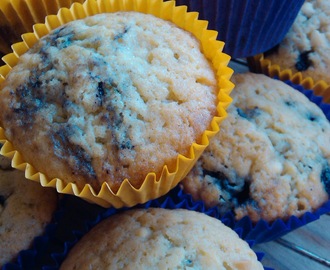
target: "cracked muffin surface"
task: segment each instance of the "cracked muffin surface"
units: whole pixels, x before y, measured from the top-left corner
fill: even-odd
[[[126,211],[103,220],[84,236],[71,250],[62,264],[60,269],[169,269],[201,269],[263,269],[256,255],[246,242],[239,238],[237,234],[218,220],[198,212],[181,209],[170,210],[159,208],[151,208],[147,209],[138,209]],[[92,244],[94,249],[89,249]]]
[[[254,221],[261,219],[271,221],[279,218],[286,219],[292,215],[299,216],[306,212],[315,210],[328,200],[330,192],[330,124],[320,108],[301,93],[283,82],[258,74],[247,73],[234,75],[232,79],[236,86],[232,93],[233,103],[228,110],[228,117],[221,124],[220,132],[211,140],[210,144],[192,170],[182,182],[183,189],[197,200],[203,200],[208,207],[217,206],[223,214],[233,209],[237,219],[248,216]]]
[[[264,54],[265,58],[270,60],[272,64],[278,65],[283,69],[290,69],[294,72],[300,72],[304,75],[312,78],[316,81],[323,80],[330,84],[330,78],[329,72],[330,64],[330,6],[328,1],[312,0],[306,0],[297,16],[294,23],[282,42],[270,51]]]
[[[175,169],[178,154],[189,155],[190,145],[194,142],[200,143],[202,133],[207,129],[212,118],[216,114],[217,94],[217,81],[212,67],[201,51],[201,46],[194,36],[171,23],[150,15],[133,12],[118,12],[95,15],[71,22],[55,30],[41,39],[26,53],[20,57],[19,62],[8,75],[2,87],[0,104],[4,110],[0,120],[4,128],[8,139],[30,164],[49,178],[59,178],[66,183],[75,183],[80,187],[89,184],[98,191],[103,181],[108,183],[115,192],[126,177],[133,185],[138,188],[148,172],[154,172],[159,176],[165,163],[170,171]]]
[[[26,249],[31,248],[35,237],[42,235],[47,224],[52,220],[53,214],[57,206],[58,197],[55,190],[48,188],[44,188],[39,184],[26,179],[23,172],[13,169],[7,168],[0,170],[0,251],[0,267],[6,263],[11,262],[15,259],[20,251]]]

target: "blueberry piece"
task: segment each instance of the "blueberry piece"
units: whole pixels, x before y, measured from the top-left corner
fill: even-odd
[[[240,108],[237,108],[237,112],[240,117],[247,119],[248,118],[244,111]]]
[[[185,259],[183,264],[186,266],[193,266],[193,261],[189,259]]]
[[[327,165],[325,168],[324,167],[321,173],[321,180],[328,194],[330,194],[330,169]]]
[[[290,101],[286,101],[284,102],[286,106],[287,105],[289,107],[295,107],[295,102],[288,100]]]
[[[246,203],[250,200],[250,183],[246,181],[244,183],[243,189],[236,194],[237,200],[239,205]]]
[[[71,45],[74,36],[74,32],[69,30],[68,28],[64,26],[54,31],[54,32],[47,36],[46,40],[48,45],[54,47],[55,47],[61,50],[62,49],[66,48]]]
[[[97,88],[97,92],[96,97],[97,97],[99,106],[102,106],[103,105],[103,101],[105,94],[104,86],[104,82],[98,82]]]
[[[307,114],[307,119],[311,121],[312,122],[314,122],[318,120],[318,117],[312,114],[308,115]]]
[[[248,109],[244,110],[240,108],[237,108],[237,112],[239,116],[248,120],[252,119],[256,117],[261,113],[259,108],[258,107],[254,107],[256,108]]]
[[[309,58],[309,54],[314,51],[310,50],[310,51],[306,51],[300,54],[296,63],[295,66],[298,71],[304,71],[308,69],[312,64],[311,60]]]
[[[228,178],[224,173],[220,172],[216,172],[204,169],[203,172],[203,176],[209,175],[209,176],[218,180],[217,183],[220,187],[221,190],[225,191],[230,194],[231,198],[230,201],[232,201],[236,200],[239,205],[247,203],[250,199],[250,182],[246,180],[244,181],[244,185],[242,186],[235,183],[231,183]]]
[[[134,147],[135,146],[131,144],[133,143],[128,139],[130,138],[125,138],[127,139],[126,141],[122,141],[120,144],[120,149],[133,149]]]

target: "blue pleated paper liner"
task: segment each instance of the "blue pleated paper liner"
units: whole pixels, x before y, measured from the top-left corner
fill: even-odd
[[[267,51],[276,45],[281,42],[293,23],[304,1],[305,0],[267,0],[267,1],[253,0],[176,0],[176,5],[184,5],[188,6],[188,11],[195,11],[199,12],[199,18],[205,20],[209,21],[209,29],[213,29],[218,31],[218,39],[225,42],[224,52],[235,58],[241,58],[255,55]]]
[[[66,195],[61,203],[61,209],[56,215],[54,223],[49,225],[44,236],[35,238],[33,249],[21,252],[17,262],[5,265],[4,270],[32,269],[53,270],[58,269],[72,247],[80,240],[82,236],[89,232],[94,226],[104,219],[122,211],[128,210],[127,208],[119,209],[111,208],[107,209],[87,203],[79,198],[68,195]],[[153,200],[141,205],[136,206],[135,208],[148,208],[152,207],[159,208],[174,209],[181,208],[201,212],[220,220],[225,224],[231,223],[232,215],[227,215],[220,217],[216,208],[206,209],[203,203],[193,201],[190,195],[186,194],[177,186],[168,194],[158,199]],[[236,233],[241,237],[246,229],[235,226]],[[261,261],[265,253],[257,252],[258,261]],[[250,240],[248,242],[250,246],[254,245],[256,241]],[[273,269],[265,267],[266,270],[271,270]]]

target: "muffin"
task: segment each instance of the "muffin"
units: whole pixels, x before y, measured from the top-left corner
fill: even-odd
[[[228,110],[228,117],[222,124],[221,130],[212,140],[209,147],[203,154],[187,177],[182,182],[183,190],[191,195],[197,200],[203,200],[208,207],[215,206],[223,213],[233,210],[237,221],[246,215],[254,222],[263,219],[269,222],[278,219],[286,220],[293,215],[298,217],[307,212],[316,210],[328,200],[330,191],[329,178],[330,150],[330,126],[329,122],[319,107],[310,101],[302,94],[283,82],[260,74],[246,73],[233,76],[236,87],[232,94],[233,98],[233,105]]]
[[[330,52],[330,7],[327,1],[313,0],[306,0],[303,5],[294,23],[282,42],[277,46],[267,52],[264,53],[264,59],[268,59],[273,65],[278,65],[283,69],[289,69],[294,72],[301,72],[304,77],[311,77],[316,81],[323,80],[330,84],[330,76],[328,71],[330,67],[330,60],[329,56]]]
[[[150,14],[128,11],[108,12],[107,2],[98,3],[89,1],[86,5],[74,5],[70,11],[80,18],[82,12],[90,13],[88,4],[106,11],[77,20],[60,9],[58,17],[63,19],[64,13],[72,21],[46,34],[41,26],[35,27],[45,36],[37,41],[33,47],[19,57],[18,62],[7,75],[1,87],[1,101],[5,105],[0,122],[4,129],[6,138],[20,154],[22,159],[44,175],[47,183],[52,182],[58,190],[68,188],[73,193],[87,193],[93,196],[114,197],[122,190],[126,194],[128,189],[133,193],[139,191],[145,180],[153,182],[157,185],[165,179],[171,178],[165,185],[151,189],[162,193],[151,196],[161,196],[177,183],[183,177],[206,146],[208,138],[218,131],[218,124],[225,115],[224,109],[230,102],[228,95],[232,87],[228,80],[232,71],[223,65],[229,58],[219,51],[212,51],[220,46],[208,33],[193,17],[184,27],[196,29],[196,33],[187,31],[173,23]],[[144,194],[140,198],[132,197],[131,205],[148,199]],[[58,23],[58,18],[48,17],[46,27]],[[96,202],[108,206],[101,199]],[[165,7],[174,7],[173,1]]]
[[[21,250],[32,248],[34,238],[43,234],[46,226],[52,219],[53,214],[57,206],[57,195],[55,190],[42,188],[39,184],[31,181],[27,181],[24,177],[24,173],[20,171],[12,169],[2,170],[1,168],[0,173],[0,251],[0,268],[5,264],[14,261]]]
[[[219,221],[204,214],[183,209],[171,210],[151,208],[125,211],[103,221],[97,225],[74,246],[59,269],[88,269],[92,267],[99,269],[112,269],[116,268],[135,269],[249,269],[263,269],[256,256],[247,243],[240,239],[237,234]],[[92,244],[94,249],[89,249]]]
[[[255,55],[270,49],[282,41],[295,19],[304,1],[302,0],[280,0],[265,1],[251,0],[247,1],[241,0],[215,0],[211,1],[199,0],[177,0],[177,5],[187,5],[189,11],[195,11],[199,12],[199,18],[209,22],[208,28],[213,29],[218,31],[218,39],[225,41],[224,51],[234,58],[242,58]]]

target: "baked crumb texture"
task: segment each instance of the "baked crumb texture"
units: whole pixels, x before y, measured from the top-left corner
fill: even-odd
[[[159,177],[165,163],[172,171],[176,166],[178,154],[189,155],[190,146],[194,142],[200,143],[202,134],[209,126],[212,119],[216,113],[217,99],[217,80],[212,67],[201,51],[199,41],[189,33],[171,23],[150,15],[134,12],[123,13],[119,12],[91,16],[83,20],[77,20],[58,28],[39,40],[29,51],[20,57],[18,63],[9,74],[2,86],[0,105],[2,109],[1,122],[8,139],[29,163],[38,171],[45,173],[49,179],[60,178],[66,183],[76,183],[81,189],[87,183],[98,191],[103,182],[107,182],[115,192],[123,181],[126,177],[134,187],[139,187],[149,172],[155,172]]]
[[[5,264],[13,261],[21,250],[31,248],[35,237],[42,235],[47,224],[52,220],[53,214],[57,206],[57,192],[53,189],[46,189],[42,187],[37,183],[25,179],[23,172],[9,168],[3,169],[1,167],[0,174],[0,252],[0,268]],[[1,160],[1,166],[5,164]]]
[[[330,84],[330,77],[329,73],[330,63],[330,6],[327,1],[311,0],[306,0],[303,5],[293,25],[282,42],[270,51],[265,54],[265,58],[270,60],[273,65],[277,64],[284,69],[290,69],[294,72],[301,72],[304,76],[313,78],[316,81],[323,80]]]
[[[240,239],[236,233],[224,225],[218,220],[201,213],[182,209],[172,210],[149,208],[151,209],[130,210],[109,218],[98,224],[74,246],[59,269],[220,269],[263,269],[255,254],[250,248],[247,243]]]
[[[192,194],[196,200],[202,200],[209,206],[218,206],[222,214],[233,209],[238,220],[247,215],[255,222],[261,218],[270,221],[280,218],[286,219],[292,215],[299,216],[308,211],[316,210],[328,199],[330,192],[330,124],[319,107],[308,100],[305,96],[284,83],[262,75],[246,73],[234,75],[233,80],[236,86],[232,94],[234,100],[232,105],[228,110],[228,117],[222,123],[220,132],[215,136],[197,164],[183,181],[183,186],[185,191]]]

